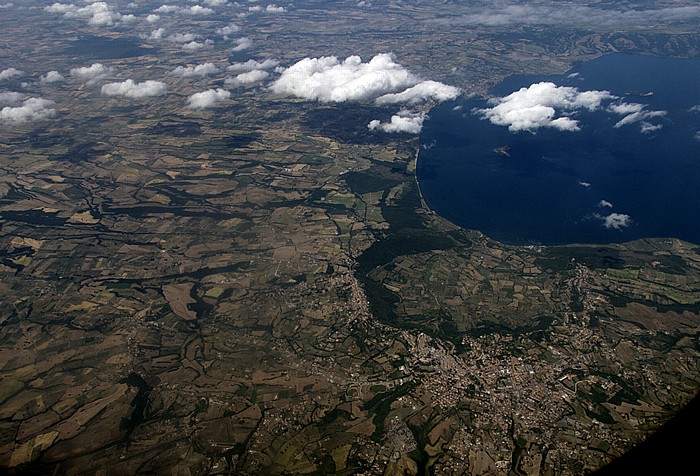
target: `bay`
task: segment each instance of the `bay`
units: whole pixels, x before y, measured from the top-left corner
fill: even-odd
[[[616,96],[594,111],[582,109],[569,113],[578,123],[580,131],[567,131],[544,127],[531,131],[510,132],[508,127],[493,124],[473,110],[491,107],[484,99],[464,98],[444,104],[432,110],[421,134],[421,151],[416,173],[423,196],[430,209],[462,227],[479,230],[499,241],[516,244],[609,243],[648,237],[673,237],[700,244],[700,60],[612,54],[581,64],[562,75],[509,77],[491,91],[492,96],[501,97],[539,82],[551,82],[559,86],[575,87],[580,91],[605,90]],[[644,105],[644,111],[663,111],[663,115],[615,127],[624,116],[611,112],[610,106],[631,103]]]

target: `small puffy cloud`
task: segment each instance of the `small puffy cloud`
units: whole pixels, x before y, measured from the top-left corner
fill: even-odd
[[[154,23],[160,20],[161,17],[159,15],[155,14],[148,14],[146,17],[146,21],[149,23]]]
[[[456,98],[462,91],[458,88],[434,81],[424,81],[399,93],[386,94],[377,98],[376,102],[380,104],[407,103],[411,104],[429,100],[434,100],[440,102]]]
[[[179,11],[180,7],[173,5],[164,4],[152,11],[155,13],[174,13]]]
[[[24,98],[24,94],[17,92],[0,92],[0,105],[5,106],[9,105],[13,106],[21,103]]]
[[[395,62],[392,54],[379,54],[365,64],[359,56],[350,56],[341,62],[336,57],[306,58],[283,71],[281,77],[275,81],[271,87],[273,92],[326,102],[341,102],[349,100],[365,100],[404,90],[418,84],[419,80],[411,73]]]
[[[196,39],[196,35],[191,33],[184,34],[182,33],[178,33],[169,36],[166,38],[170,41],[178,43],[186,43],[194,41]]]
[[[204,78],[210,75],[218,73],[219,70],[217,66],[212,63],[199,64],[201,65],[184,67],[180,66],[175,69],[170,73],[174,76],[183,78],[198,77]]]
[[[202,3],[210,7],[227,5],[228,4],[228,0],[203,0],[203,2]]]
[[[128,79],[122,82],[109,83],[102,86],[101,93],[107,96],[119,96],[133,98],[141,98],[165,95],[167,91],[167,85],[163,82],[148,80],[140,83],[136,82],[131,79]]]
[[[226,99],[230,98],[231,94],[229,91],[220,88],[218,89],[212,89],[189,96],[187,102],[187,106],[192,109],[207,109],[215,106]]]
[[[89,84],[92,84],[106,78],[113,73],[112,68],[106,67],[100,63],[95,63],[88,67],[74,68],[70,70],[70,75]]]
[[[621,103],[608,106],[608,110],[614,113],[625,116],[613,126],[619,128],[626,125],[648,120],[648,119],[665,116],[668,112],[664,111],[647,111],[645,105],[636,103]],[[647,127],[647,132],[656,129],[650,129]],[[648,123],[647,122],[648,126],[653,126]],[[642,125],[642,129],[644,129],[644,125]],[[660,125],[657,129],[661,128]]]
[[[392,116],[389,123],[383,123],[378,120],[372,120],[368,125],[368,129],[373,130],[379,130],[391,133],[402,133],[417,134],[421,131],[423,123],[427,117],[424,113],[413,113],[402,109],[398,114]]]
[[[195,5],[188,8],[182,8],[180,11],[185,14],[196,16],[206,15],[210,15],[216,13],[211,8],[203,7],[200,5]]]
[[[216,33],[225,37],[225,38],[240,31],[240,27],[234,23],[230,23],[229,25],[223,27],[216,30]]]
[[[234,85],[234,86],[252,84],[266,79],[269,75],[268,71],[258,70],[254,70],[238,74],[235,78],[228,78],[225,82],[225,84]]]
[[[268,13],[282,13],[287,11],[286,8],[272,4],[265,6],[265,11]]]
[[[4,70],[0,71],[0,80],[7,80],[24,75],[24,71],[19,70],[13,67],[11,67]]]
[[[252,41],[247,37],[243,37],[235,40],[236,45],[232,50],[233,52],[237,52],[242,51],[251,47],[252,45]]]
[[[248,8],[248,11],[251,12],[261,12],[263,11],[263,7],[258,5],[256,6],[252,6]]]
[[[654,124],[644,121],[641,123],[641,127],[640,129],[642,133],[646,134],[657,131],[663,128],[663,124]]]
[[[700,105],[695,105],[689,109],[689,112],[700,112]]]
[[[247,72],[255,70],[265,70],[274,68],[278,66],[279,62],[273,59],[267,59],[260,62],[252,59],[245,62],[235,63],[227,67],[227,71],[234,73],[240,73]]]
[[[627,227],[632,223],[632,219],[629,215],[617,213],[610,213],[612,214],[602,217],[598,217],[603,220],[604,227],[608,229],[620,230]]]
[[[615,98],[607,91],[588,91],[580,92],[577,88],[560,86],[550,82],[540,82],[514,92],[507,96],[488,100],[493,107],[484,109],[478,109],[474,111],[496,125],[508,126],[509,131],[534,131],[543,127],[549,127],[564,131],[576,131],[580,129],[576,120],[572,119],[568,115],[582,109],[592,111],[599,109],[602,101]]]
[[[612,208],[613,206],[611,202],[605,200],[601,200],[598,204],[598,207],[603,208]]]
[[[65,80],[65,78],[57,71],[50,71],[45,75],[41,76],[40,81],[42,83],[50,83],[61,82]]]
[[[162,39],[165,33],[166,32],[164,28],[159,28],[157,29],[152,31],[148,37],[148,39],[153,40],[158,40]]]
[[[205,47],[206,43],[199,42],[195,41],[191,41],[193,42],[186,43],[182,45],[182,49],[190,51],[195,51]]]
[[[578,184],[583,187],[585,188],[589,188],[591,187],[591,183],[583,181],[579,181]]]
[[[52,101],[41,98],[29,98],[24,101],[21,106],[14,107],[10,106],[3,107],[0,111],[0,123],[7,125],[20,125],[29,122],[51,118],[56,115],[56,110],[52,107],[55,103]]]

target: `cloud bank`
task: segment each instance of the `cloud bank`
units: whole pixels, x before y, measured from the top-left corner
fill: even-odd
[[[274,93],[323,102],[367,101],[372,99],[378,104],[392,104],[401,103],[414,104],[431,100],[438,102],[456,98],[461,92],[459,89],[436,81],[424,81],[396,62],[394,56],[388,52],[374,56],[369,62],[364,63],[359,56],[351,56],[341,61],[335,56],[316,58],[305,58],[288,68],[279,70],[282,75],[269,87]],[[394,132],[419,133],[427,116],[421,112],[413,112],[403,109],[393,116],[387,124],[373,119],[368,125],[368,129]]]
[[[385,53],[377,55],[365,64],[359,56],[351,56],[340,62],[337,57],[305,58],[283,71],[280,77],[272,84],[271,89],[274,93],[289,95],[324,102],[338,102],[376,99],[378,103],[386,104],[404,102],[412,103],[429,99],[440,101],[456,97],[459,93],[459,89],[433,81],[422,81],[395,61],[392,54]]]
[[[473,112],[481,115],[493,124],[505,126],[512,132],[523,131],[534,131],[543,127],[553,128],[564,131],[576,131],[580,129],[576,120],[572,119],[570,115],[581,109],[592,111],[599,109],[603,100],[616,98],[607,91],[588,91],[580,92],[577,88],[560,86],[550,82],[540,82],[514,92],[507,96],[488,100],[494,107],[482,109],[477,109]]]
[[[87,20],[89,25],[96,26],[112,26],[118,21],[124,22],[134,20],[133,15],[123,15],[116,10],[106,2],[102,1],[94,2],[82,7],[72,4],[54,3],[44,8],[45,12],[63,14],[63,17],[69,19],[80,19]]]
[[[687,22],[700,18],[700,6],[669,7],[652,9],[609,8],[605,9],[573,4],[566,2],[552,2],[552,4],[512,4],[512,2],[496,1],[482,7],[472,6],[467,10],[457,9],[444,17],[431,21],[443,24],[493,27],[550,25],[557,26],[573,26],[590,25],[596,27],[618,27],[624,25],[641,26],[666,22]]]
[[[351,56],[341,62],[336,57],[306,58],[283,71],[281,77],[272,84],[271,88],[275,93],[295,96],[325,102],[340,102],[372,99],[382,95],[406,89],[413,86],[418,82],[415,76],[394,61],[393,55],[388,54],[379,54],[364,64],[359,56]]]
[[[165,95],[167,91],[167,85],[162,82],[150,80],[138,83],[130,79],[120,82],[109,83],[102,86],[101,93],[107,96],[117,96],[133,98],[141,98]]]

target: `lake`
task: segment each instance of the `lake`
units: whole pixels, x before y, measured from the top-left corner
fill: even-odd
[[[562,75],[509,77],[491,90],[492,97],[510,99],[489,103],[485,99],[461,98],[433,109],[423,127],[417,176],[426,204],[438,214],[463,227],[480,230],[492,238],[513,244],[609,243],[648,237],[674,237],[700,244],[700,60],[614,54],[581,64]],[[599,105],[592,104],[589,91],[599,91]],[[549,118],[542,106],[552,106],[556,113]],[[522,88],[530,89],[508,96]],[[555,83],[532,87],[536,83]]]

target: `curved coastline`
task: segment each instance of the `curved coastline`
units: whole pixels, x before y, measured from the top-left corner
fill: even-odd
[[[615,67],[646,71],[677,62],[686,71],[699,71],[700,63],[696,60],[629,55],[606,55],[570,69],[580,75],[515,76],[505,79],[502,94],[532,82],[547,81],[584,91],[610,90],[616,97],[594,111],[581,111],[576,118],[580,124],[576,132],[543,127],[534,136],[525,132],[516,134],[467,114],[462,118],[452,112],[449,104],[436,107],[421,134],[415,157],[414,179],[423,208],[464,229],[481,231],[499,242],[514,245],[546,245],[623,243],[645,238],[674,237],[689,242],[700,242],[700,226],[684,217],[700,208],[700,201],[694,191],[699,172],[689,151],[694,150],[700,117],[695,106],[700,100],[697,94],[684,94],[691,74],[670,78],[663,70],[644,79],[615,76]],[[630,104],[645,112],[645,118],[656,122],[647,124],[607,106]],[[483,107],[478,98],[464,99],[459,102],[465,109]],[[655,94],[625,96],[630,92],[649,91]],[[433,138],[437,140],[437,147],[425,150]],[[509,156],[499,152],[501,147],[509,147]]]

